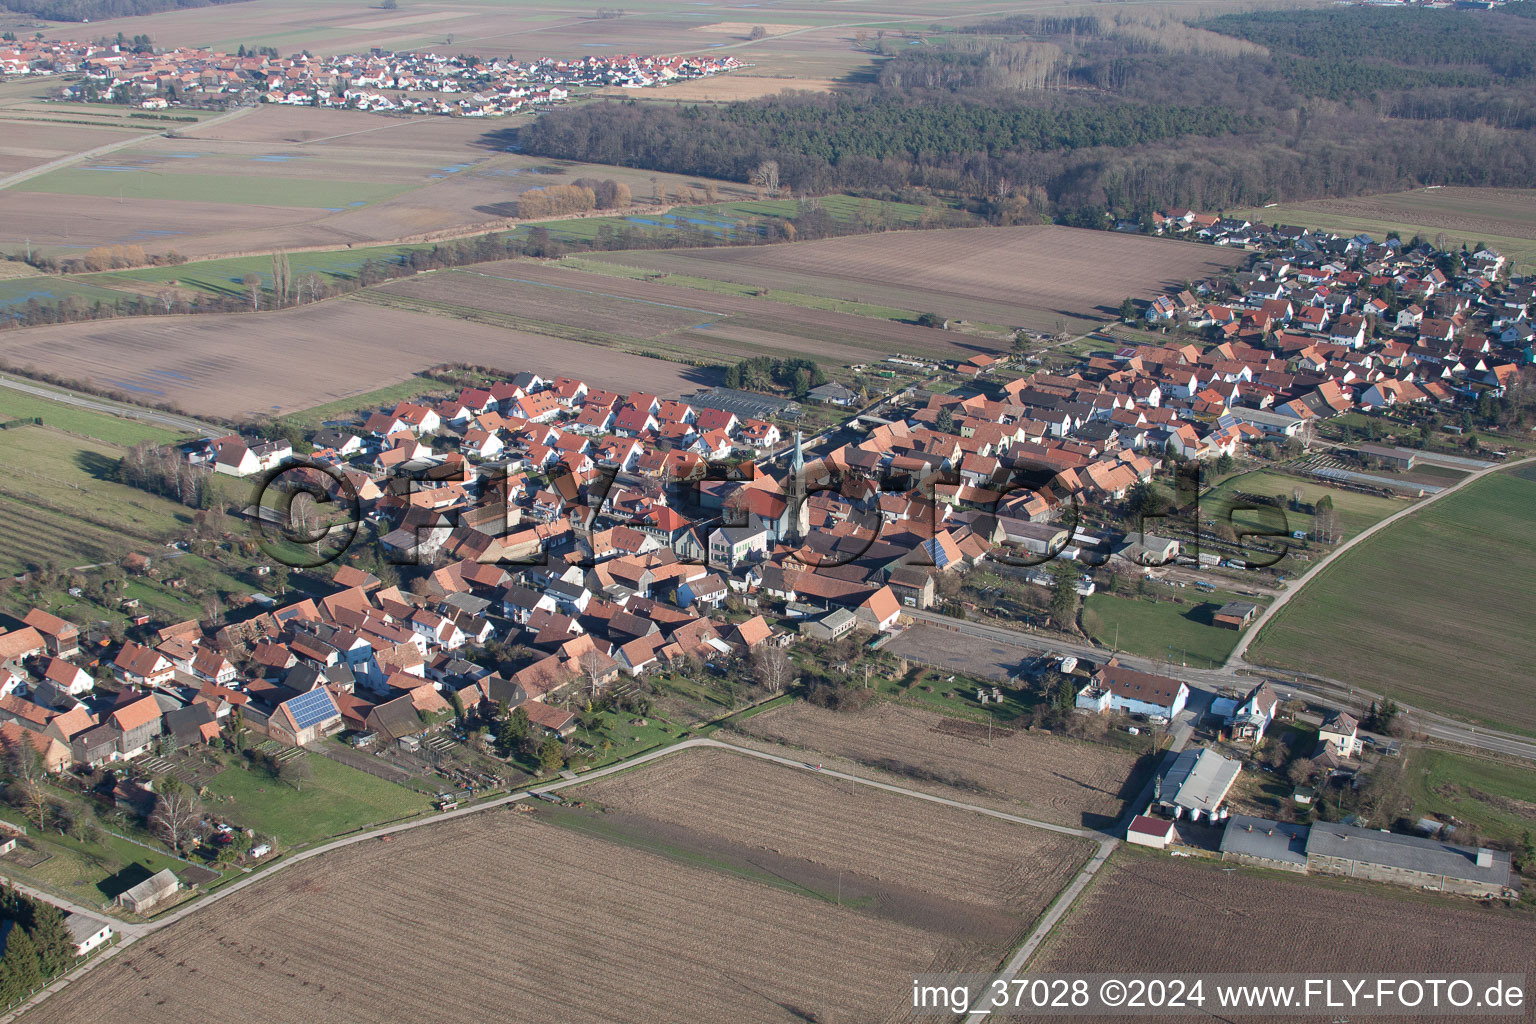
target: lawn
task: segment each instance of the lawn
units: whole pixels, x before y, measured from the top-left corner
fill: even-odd
[[[130,446],[142,442],[162,444],[177,440],[183,436],[171,430],[142,421],[82,408],[5,388],[0,390],[0,422],[16,419],[41,418],[45,426],[89,437],[114,445]]]
[[[20,184],[15,191],[87,196],[313,208],[340,211],[391,198],[417,186],[385,183],[222,174],[170,173],[99,165],[56,170]]]
[[[1335,560],[1267,625],[1248,653],[1249,660],[1331,676],[1436,711],[1536,735],[1536,708],[1530,700],[1530,666],[1533,660],[1531,609],[1536,606],[1536,547],[1530,540],[1536,517],[1536,473],[1528,469],[1484,477],[1397,523]]]
[[[1536,768],[1425,748],[1414,748],[1409,753],[1403,767],[1403,781],[1412,801],[1414,815],[1456,819],[1470,825],[1489,838],[1515,842],[1528,832],[1536,832]]]
[[[1085,599],[1081,618],[1084,628],[1102,644],[1135,654],[1202,668],[1220,666],[1239,640],[1241,632],[1212,624],[1211,614],[1230,600],[1263,605],[1252,597],[1221,591],[1203,593],[1192,588],[1183,588],[1176,591],[1148,582],[1149,595],[1140,598],[1097,592]],[[1187,603],[1179,604],[1169,600],[1153,601],[1152,596],[1168,596],[1175,593]]]
[[[1345,540],[1406,507],[1406,502],[1329,487],[1313,480],[1262,470],[1227,478],[1201,496],[1202,517],[1225,521],[1234,491],[1266,496],[1285,495],[1287,502],[1298,488],[1304,505],[1311,505],[1325,495],[1330,497],[1339,516],[1342,533],[1340,540]],[[1266,509],[1234,512],[1231,518],[1235,524],[1249,528],[1311,529],[1312,514]]]
[[[278,838],[280,846],[286,848],[317,842],[367,825],[381,824],[431,809],[428,797],[320,755],[305,753],[314,776],[297,790],[257,769],[229,768],[209,783],[209,810],[244,826]]]
[[[85,842],[59,834],[56,829],[42,834],[29,824],[29,834],[23,843],[31,848],[0,856],[0,873],[40,887],[82,904],[106,910],[116,896],[138,882],[165,868],[181,873],[189,864],[99,829],[95,841]],[[19,813],[7,808],[4,818],[22,824]],[[47,858],[29,866],[22,865],[43,855]]]

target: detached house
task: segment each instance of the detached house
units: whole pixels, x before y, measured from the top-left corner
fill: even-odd
[[[175,671],[173,662],[158,652],[130,641],[125,643],[113,664],[114,676],[121,682],[128,686],[149,687],[172,681]]]

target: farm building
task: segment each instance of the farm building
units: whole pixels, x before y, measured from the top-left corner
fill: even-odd
[[[817,620],[804,622],[800,626],[800,633],[815,639],[830,642],[838,639],[850,632],[858,624],[858,618],[855,613],[845,608],[839,608]]]
[[[180,883],[173,871],[167,868],[138,883],[118,896],[116,903],[130,912],[142,915],[153,909],[157,905],[174,895],[180,889]]]
[[[1068,545],[1070,538],[1067,530],[1054,524],[1029,522],[1009,517],[1002,517],[999,521],[1003,529],[1005,543],[1035,555],[1054,556],[1062,552]]]
[[[1495,896],[1509,888],[1511,877],[1511,858],[1507,852],[1458,846],[1436,840],[1383,832],[1330,822],[1317,822],[1312,827],[1306,845],[1307,866],[1311,872],[1369,879],[1476,896]]]
[[[1226,426],[1237,424],[1246,424],[1257,428],[1270,437],[1294,437],[1301,433],[1306,423],[1304,419],[1260,409],[1244,407],[1234,407],[1218,420],[1219,425]]]
[[[268,734],[279,741],[294,745],[306,744],[343,728],[341,714],[326,687],[319,686],[278,705],[267,721]]]
[[[1226,603],[1213,613],[1213,623],[1219,626],[1236,630],[1240,630],[1251,622],[1258,610],[1257,606],[1251,603],[1234,601]]]
[[[1395,447],[1362,442],[1355,450],[1358,455],[1379,461],[1389,468],[1401,470],[1412,470],[1418,457],[1415,452]]]
[[[1156,799],[1165,812],[1177,819],[1187,814],[1194,821],[1203,816],[1210,820],[1216,819],[1225,800],[1240,771],[1240,762],[1223,757],[1209,749],[1189,749],[1181,752],[1165,775],[1159,780]]]
[[[1145,815],[1137,815],[1128,827],[1126,838],[1128,842],[1157,849],[1165,849],[1172,840],[1174,833],[1174,823],[1168,820],[1156,818]]]
[[[110,925],[106,921],[80,913],[69,913],[65,922],[75,946],[75,955],[82,956],[101,945],[109,941],[113,933]]]
[[[1300,872],[1307,871],[1306,845],[1309,831],[1307,826],[1235,814],[1228,820],[1221,839],[1220,848],[1222,858],[1264,867]]]
[[[1182,711],[1189,696],[1189,688],[1185,683],[1171,678],[1127,669],[1112,662],[1103,666],[1077,696],[1075,706],[1080,709],[1098,712],[1117,711],[1172,719]]]

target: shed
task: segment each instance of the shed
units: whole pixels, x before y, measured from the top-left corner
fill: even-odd
[[[1128,842],[1157,849],[1165,849],[1172,840],[1174,833],[1174,825],[1172,821],[1139,814],[1133,820],[1128,828],[1126,837]]]
[[[1246,602],[1235,601],[1226,603],[1213,613],[1213,623],[1230,629],[1240,630],[1251,622],[1258,610],[1256,605]]]
[[[133,913],[143,915],[176,893],[180,888],[179,880],[171,869],[166,868],[133,886],[117,897],[118,905]]]

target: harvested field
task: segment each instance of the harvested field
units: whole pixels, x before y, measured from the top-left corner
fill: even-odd
[[[1117,972],[1241,972],[1416,973],[1528,972],[1536,925],[1530,915],[1372,883],[1291,878],[1244,868],[1228,873],[1217,864],[1126,851],[1109,861],[1088,892],[1028,964],[1030,974],[1112,969]],[[1194,1017],[1158,1016],[1158,1020],[1212,1020],[1210,1013]],[[1405,1020],[1376,1015],[1372,1021]]]
[[[655,270],[922,311],[1007,326],[1049,330],[1062,322],[1077,330],[1116,315],[1121,297],[1147,298],[1236,265],[1243,255],[1207,246],[1105,232],[1049,227],[975,228],[893,233],[747,248],[611,254],[593,258]]]
[[[679,359],[711,357],[730,362],[756,355],[800,355],[839,365],[880,359],[894,352],[921,353],[934,358],[965,359],[979,352],[996,352],[1003,343],[876,318],[804,307],[779,301],[578,271],[559,265],[523,260],[499,262],[440,272],[387,285],[371,293],[420,311],[462,316],[481,310],[499,315],[493,322],[565,337],[649,341],[653,347]],[[594,332],[589,337],[569,330]]]
[[[139,244],[154,254],[174,250],[189,257],[361,243],[501,227],[516,214],[516,197],[526,190],[588,177],[613,178],[629,185],[638,202],[650,199],[660,184],[671,194],[706,189],[704,180],[682,175],[651,175],[647,172],[533,158],[507,152],[506,132],[524,118],[494,122],[442,117],[392,118],[355,111],[318,110],[264,105],[224,123],[183,128],[175,138],[147,137],[139,144],[24,182],[0,195],[0,245],[42,240],[44,250],[64,253],[96,245]],[[737,198],[751,194],[744,184],[714,183],[718,193]],[[127,134],[80,128],[103,136],[97,146]],[[73,131],[65,126],[48,126],[48,132]]]
[[[889,1021],[904,1019],[903,997],[913,972],[950,969],[949,942],[915,928],[871,920],[860,912],[638,849],[627,848],[509,811],[496,811],[398,834],[391,843],[364,842],[285,870],[139,943],[97,967],[29,1013],[29,1021],[86,1024],[148,1019],[169,1024],[203,1024],[216,1004],[218,1019],[364,1022],[506,1020],[557,1020],[571,1024],[620,1020]]]
[[[743,720],[734,728],[746,736],[846,760],[863,768],[873,768],[900,776],[900,784],[934,793],[946,788],[963,790],[963,798],[1066,825],[1099,827],[1121,815],[1123,790],[1135,770],[1137,757],[1129,751],[1026,731],[993,730],[990,746],[986,729],[927,711],[882,702],[859,712],[835,712],[798,702]]]
[[[405,380],[415,371],[444,362],[465,362],[550,375],[578,374],[595,386],[677,396],[717,382],[713,373],[679,364],[561,339],[371,305],[353,298],[272,313],[162,317],[45,326],[0,333],[0,361],[88,379],[157,402],[169,402],[192,414],[231,418],[296,411]]]
[[[885,16],[920,19],[925,27],[941,9],[944,16],[974,14],[998,7],[997,2],[963,0],[941,5],[932,0],[887,0],[879,5],[844,11],[808,0],[777,8],[763,14],[785,24],[764,23],[773,36],[748,44],[749,23],[737,37],[693,30],[703,21],[719,21],[721,9],[702,8],[695,0],[641,0],[623,5],[623,17],[596,18],[591,7],[556,9],[538,0],[503,0],[499,3],[466,5],[458,0],[418,0],[394,13],[338,0],[269,0],[258,5],[230,5],[223,13],[197,9],[93,22],[93,32],[149,32],[159,45],[213,45],[233,52],[237,45],[276,45],[284,54],[304,48],[316,53],[361,52],[374,45],[385,49],[442,48],[488,54],[575,56],[609,53],[663,54],[740,46],[743,57],[760,69],[835,77],[868,63],[870,56],[849,46],[853,30],[835,25]],[[783,30],[800,25],[827,26],[812,33],[784,36]]]
[[[980,968],[1014,941],[1071,877],[1089,853],[1088,841],[1006,822],[719,749],[686,750],[634,771],[607,778],[572,792],[574,798],[596,801],[605,812],[667,831],[673,843],[707,849],[720,842],[770,858],[761,865],[779,877],[794,878],[804,865],[841,874],[843,898],[878,915],[970,940]]]
[[[88,125],[71,125],[34,122],[22,117],[8,116],[0,110],[0,177],[42,165],[51,161],[134,137],[138,132]]]

